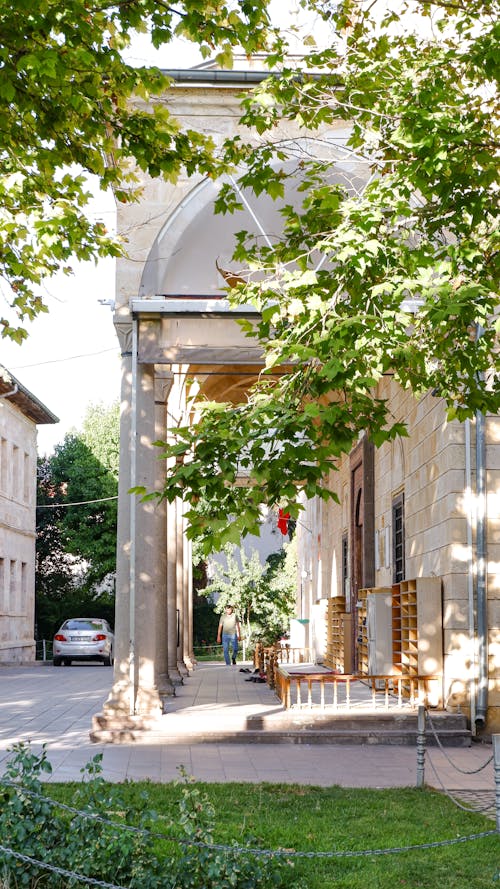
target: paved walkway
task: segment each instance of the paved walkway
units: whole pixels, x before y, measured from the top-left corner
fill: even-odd
[[[101,666],[77,665],[55,669],[49,664],[24,667],[0,667],[0,775],[4,771],[9,749],[16,742],[30,740],[35,750],[45,743],[53,771],[48,780],[58,781],[81,780],[80,769],[97,753],[103,752],[103,777],[110,781],[149,779],[156,782],[168,782],[179,777],[180,764],[198,780],[210,782],[280,782],[312,785],[377,788],[416,786],[416,750],[410,747],[387,745],[340,745],[213,743],[177,743],[176,734],[185,739],[187,725],[203,722],[215,726],[240,724],[242,732],[249,714],[278,712],[281,706],[267,685],[244,681],[249,677],[240,668],[216,664],[201,664],[179,689],[176,697],[171,699],[169,711],[162,719],[169,732],[168,742],[160,742],[152,735],[131,744],[110,745],[92,744],[89,739],[92,716],[99,711],[108,694],[112,679],[112,670]],[[475,774],[464,774],[455,767],[470,773],[480,768],[492,755],[491,744],[473,744],[470,748],[427,749],[424,781],[431,786],[470,795],[483,803],[487,800],[494,804],[494,776],[492,763]]]

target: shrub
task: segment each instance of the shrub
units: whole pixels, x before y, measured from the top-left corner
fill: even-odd
[[[75,790],[71,808],[51,801],[44,792],[41,776],[52,772],[45,748],[37,755],[24,742],[14,745],[1,786],[0,834],[3,846],[34,859],[36,863],[22,861],[0,851],[0,889],[37,888],[63,889],[86,885],[78,876],[137,889],[267,889],[289,885],[289,864],[281,859],[258,858],[235,847],[214,848],[215,812],[206,795],[201,794],[194,781],[181,768],[182,790],[178,817],[168,825],[168,836],[155,834],[151,829],[156,820],[156,813],[148,809],[146,797],[133,810],[126,804],[120,786],[105,782],[102,777],[101,754],[96,755],[82,770],[82,780]],[[48,870],[44,863],[72,874]]]

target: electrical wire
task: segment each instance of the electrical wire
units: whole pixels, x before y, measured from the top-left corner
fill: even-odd
[[[20,370],[37,367],[50,364],[61,363],[67,361],[89,357],[93,357],[99,355],[111,352],[118,352],[118,344],[117,347],[105,349],[99,351],[70,356],[63,358],[57,358],[26,365],[18,365],[9,369],[14,370]]]
[[[74,506],[85,505],[99,503],[118,499],[118,495],[114,496],[92,500],[76,502],[51,504],[37,504],[35,509],[47,509],[66,508]]]

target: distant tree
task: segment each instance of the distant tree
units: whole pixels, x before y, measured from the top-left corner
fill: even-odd
[[[69,601],[74,592],[75,582],[74,565],[65,548],[61,526],[63,508],[54,508],[57,495],[52,484],[50,462],[48,458],[38,460],[37,473],[37,500],[35,577],[36,581],[35,620],[37,638],[50,638],[60,624]]]
[[[120,436],[119,422],[120,418],[120,406],[118,400],[114,404],[107,406],[102,403],[90,404],[87,408],[80,436],[90,449],[94,456],[104,468],[110,472],[113,478],[117,481],[119,474]]]
[[[50,460],[52,481],[61,498],[61,502],[68,504],[59,520],[66,550],[87,562],[86,584],[90,585],[98,583],[107,575],[115,570],[116,554],[117,481],[106,467],[99,461],[80,435],[67,435],[62,445],[57,446]]]
[[[297,564],[295,542],[285,545],[281,551],[270,555],[263,567],[258,553],[254,550],[249,556],[235,547],[225,547],[224,552],[224,563],[214,562],[214,576],[204,589],[198,592],[215,602],[214,611],[219,615],[227,604],[232,604],[239,615],[247,642],[251,645],[258,641],[272,643],[288,630],[290,617],[294,614],[296,601],[296,568]]]
[[[99,607],[100,615],[113,620],[114,602],[114,575],[116,563],[116,536],[118,457],[118,404],[108,407],[89,405],[81,433],[69,433],[51,456],[38,463],[36,592],[37,604],[37,622],[41,625],[42,615],[70,608],[74,617],[79,612]]]

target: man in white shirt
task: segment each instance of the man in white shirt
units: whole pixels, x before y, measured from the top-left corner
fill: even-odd
[[[226,665],[235,664],[238,651],[238,643],[241,637],[240,623],[232,605],[225,605],[225,609],[220,619],[218,628],[217,639],[218,644],[222,642],[224,658]],[[232,649],[232,658],[230,655],[230,646]]]

